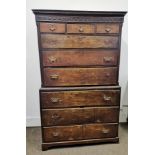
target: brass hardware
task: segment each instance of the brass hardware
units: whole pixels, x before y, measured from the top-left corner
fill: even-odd
[[[50,62],[53,62],[51,63],[56,62],[57,59],[55,57],[51,56],[52,57],[49,57]]]
[[[54,120],[60,119],[62,117],[60,116],[59,115],[55,113],[56,114],[53,114],[51,118],[53,119],[51,120],[55,119]]]
[[[54,75],[50,75],[50,78],[53,80],[55,80],[59,78],[60,77],[56,74],[52,74]]]
[[[106,73],[106,75],[104,76],[109,77],[110,75],[110,73]]]
[[[58,98],[51,98],[51,102],[53,103],[57,103],[63,101]]]
[[[109,101],[111,100],[111,97],[107,96],[104,95],[103,99],[104,97],[104,100]]]
[[[57,29],[53,26],[55,25],[51,25],[51,26],[50,30],[53,31],[55,31]]]
[[[58,137],[59,135],[59,133],[57,132],[53,132],[53,137]]]
[[[110,132],[109,131],[108,129],[104,129],[103,128],[102,133],[106,134]]]
[[[105,30],[108,34],[111,30],[110,28],[106,28]]]
[[[110,62],[114,59],[111,57],[105,57],[103,58],[105,62]]]
[[[82,27],[80,27],[79,30],[79,32],[83,32],[84,31]]]

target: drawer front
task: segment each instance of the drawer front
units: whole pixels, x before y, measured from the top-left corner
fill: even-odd
[[[40,23],[40,32],[44,32],[57,33],[65,33],[65,24],[55,23]]]
[[[70,35],[63,35],[45,34],[41,34],[41,47],[44,48],[118,48],[118,36],[88,36]]]
[[[108,68],[56,68],[58,69],[52,68],[45,68],[43,73],[44,75],[43,85],[46,86],[69,86],[88,85],[116,85],[117,83],[117,67],[112,67]]]
[[[64,91],[46,92],[41,92],[40,95],[41,107],[44,108],[63,107],[69,107],[88,106],[96,106],[94,105],[101,106],[119,106],[120,102],[120,90],[87,90],[83,91]]]
[[[116,124],[103,124],[105,125],[101,124],[88,124],[84,126],[84,137],[85,139],[89,139],[104,138],[110,138],[117,137],[118,135],[118,125]]]
[[[112,33],[119,33],[119,24],[110,24],[104,23],[102,24],[96,24],[96,33],[107,33],[105,34]]]
[[[95,50],[81,50],[75,49],[73,50],[57,50],[47,51],[43,51],[42,56],[43,54],[43,65],[46,66],[114,66],[118,65],[118,60],[119,52],[116,50],[99,50],[101,49]]]
[[[42,128],[43,136],[43,141],[46,142],[50,142],[63,141],[78,140],[82,139],[82,126],[78,125],[74,125],[76,126],[64,126],[54,127],[44,128],[44,127]]]
[[[99,122],[98,123],[100,122],[109,123],[117,123],[119,120],[119,108],[115,108],[111,107],[107,108],[99,107],[100,108],[96,108],[94,109],[95,113],[94,111],[95,115],[95,122]]]
[[[95,32],[95,28],[93,24],[67,24],[67,33],[94,33]]]
[[[56,109],[46,110],[42,110],[42,124],[43,126],[58,125],[64,125],[77,124],[90,123],[94,122],[94,109],[84,108],[85,109],[79,108],[70,108],[68,109]]]

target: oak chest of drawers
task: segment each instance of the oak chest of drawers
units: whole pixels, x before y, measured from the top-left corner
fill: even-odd
[[[40,62],[42,87],[40,90],[40,107],[42,131],[42,150],[46,150],[51,147],[58,146],[83,144],[107,142],[118,142],[118,126],[119,118],[120,96],[120,89],[118,81],[120,52],[121,33],[124,16],[127,12],[104,12],[82,11],[38,10],[33,10],[36,20],[38,34],[38,38]]]

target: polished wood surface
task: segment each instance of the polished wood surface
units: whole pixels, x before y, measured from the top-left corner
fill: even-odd
[[[95,28],[94,24],[67,24],[67,33],[95,33]]]
[[[71,50],[73,49],[67,50],[62,50],[58,49],[60,50],[56,50],[44,51],[42,52],[43,58],[43,66],[114,66],[118,65],[118,60],[119,52],[116,50],[105,50],[101,49],[93,50],[92,49],[88,50],[80,49],[81,50],[77,49]]]
[[[44,71],[44,78],[43,85],[46,86],[70,86],[87,85],[107,85],[111,84],[112,85],[116,85],[117,83],[117,71],[118,71],[116,67],[113,67],[109,68],[45,68]]]
[[[41,105],[42,108],[46,108],[63,107],[70,107],[89,106],[119,106],[120,100],[120,90],[115,90],[111,89],[109,90],[87,90],[81,91],[83,90],[75,91],[56,91],[52,92],[52,91],[45,92],[41,91],[40,95]]]
[[[65,24],[61,23],[40,23],[40,32],[44,32],[57,33],[65,33]]]
[[[51,48],[118,48],[118,42],[119,38],[116,36],[88,36],[70,35],[63,35],[45,34],[41,34],[41,45],[42,49]]]
[[[107,33],[105,34],[112,33],[120,33],[119,26],[119,24],[113,24],[109,23],[111,24],[103,23],[105,24],[96,24],[96,33]]]
[[[97,122],[97,123],[101,122],[106,123],[118,123],[119,111],[118,107],[116,108],[99,108],[93,107],[91,108],[76,108],[58,109],[52,109],[42,110],[42,124],[43,126],[60,125],[80,124],[93,123]]]
[[[61,126],[57,127],[55,126],[47,128],[47,127],[42,129],[43,131],[43,141],[46,142],[61,141],[77,140],[83,139],[82,138],[82,127],[81,125],[78,125],[74,126]]]
[[[40,59],[41,79],[42,87],[39,92],[40,96],[40,108],[42,132],[42,150],[46,150],[51,147],[58,146],[109,142],[118,142],[118,128],[120,104],[120,88],[118,84],[120,53],[121,41],[121,31],[124,18],[125,12],[84,11],[54,10],[34,10],[38,33],[39,55]]]

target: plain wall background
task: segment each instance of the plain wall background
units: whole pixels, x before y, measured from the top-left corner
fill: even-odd
[[[55,0],[57,1],[51,0],[27,0],[26,21],[27,19],[26,26],[26,49],[27,53],[26,62],[26,69],[27,75],[26,79],[27,84],[26,97],[27,101],[25,102],[27,103],[26,108],[26,119],[27,126],[38,126],[40,125],[40,121],[39,98],[39,88],[41,87],[41,83],[40,72],[38,47],[37,36],[37,30],[35,22],[35,17],[33,13],[32,14],[32,9],[46,9],[69,10],[78,10],[101,11],[127,11],[128,7],[127,4],[127,0],[80,0],[76,1],[70,0]],[[121,108],[123,111],[123,105],[127,105],[127,92],[128,70],[128,49],[127,45],[128,41],[128,22],[127,18],[128,18],[126,14],[124,21],[122,32],[121,56],[120,63],[119,83],[122,88],[121,95]]]

